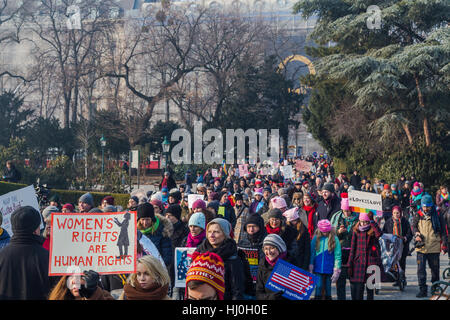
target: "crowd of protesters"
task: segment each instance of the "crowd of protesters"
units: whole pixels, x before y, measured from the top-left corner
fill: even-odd
[[[350,284],[351,298],[355,300],[372,299],[377,292],[367,286],[368,268],[374,265],[382,269],[380,238],[383,233],[396,235],[404,242],[400,263],[402,269],[406,269],[406,259],[414,247],[417,257],[418,297],[428,297],[428,287],[426,281],[426,262],[431,270],[432,282],[439,281],[440,251],[447,253],[450,217],[448,189],[443,185],[434,197],[427,193],[422,183],[413,176],[408,179],[404,176],[392,184],[376,179],[372,182],[355,170],[349,175],[335,172],[333,162],[324,158],[308,157],[312,164],[309,172],[294,171],[294,177],[286,178],[277,166],[268,174],[262,174],[260,165],[249,165],[246,175],[240,174],[237,166],[223,167],[196,173],[196,178],[189,169],[182,183],[177,184],[170,172],[164,172],[158,192],[149,192],[145,197],[131,196],[126,209],[137,212],[138,239],[146,236],[159,251],[163,261],[145,254],[139,245],[136,274],[100,275],[94,270],[86,270],[83,276],[48,277],[51,214],[55,212],[70,212],[91,213],[124,211],[111,196],[105,197],[96,207],[92,195],[88,193],[80,197],[77,204],[62,204],[57,196],[52,197],[50,205],[41,213],[30,207],[23,207],[12,213],[11,224],[14,235],[10,238],[5,230],[0,228],[0,299],[46,299],[55,300],[78,299],[102,300],[107,299],[140,300],[271,300],[284,299],[283,291],[273,292],[265,286],[279,258],[318,276],[313,299],[331,300],[331,285],[336,284],[337,299],[345,301],[347,280]],[[352,212],[347,194],[352,190],[379,193],[382,198],[382,215]],[[196,248],[187,274],[185,288],[174,288],[174,250],[178,247]],[[250,274],[248,261],[244,253],[245,248],[258,251],[258,265],[256,278]],[[188,195],[193,193],[203,196],[188,207]],[[46,227],[40,231],[41,214]]]

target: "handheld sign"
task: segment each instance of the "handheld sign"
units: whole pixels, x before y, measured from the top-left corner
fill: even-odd
[[[275,292],[284,291],[283,297],[292,300],[309,300],[317,282],[317,276],[316,276],[285,261],[279,258],[265,286],[267,288]]]
[[[372,212],[378,216],[382,216],[383,212],[382,211],[382,198],[381,194],[379,194],[368,192],[357,191],[351,190],[348,194],[350,210],[354,212],[358,212],[359,213],[363,212],[367,213]]]
[[[313,163],[308,161],[302,160],[297,159],[296,162],[296,170],[298,171],[307,172],[311,171],[311,168]]]
[[[248,173],[248,164],[239,164],[239,176],[242,177],[246,176]]]
[[[2,228],[6,230],[11,237],[13,234],[10,220],[13,212],[18,208],[26,206],[30,206],[34,208],[40,212],[40,210],[35,191],[34,187],[31,185],[24,188],[10,192],[0,196],[0,213],[3,217]],[[40,228],[43,229],[44,227],[41,216],[41,223]]]
[[[289,179],[294,177],[293,171],[292,170],[292,166],[290,165],[286,165],[281,167],[281,170],[285,179]]]
[[[150,255],[155,257],[158,258],[161,263],[161,264],[167,268],[163,259],[160,253],[152,241],[146,236],[142,235],[139,241],[140,245],[141,245],[143,250],[146,255]]]
[[[218,170],[216,169],[211,169],[212,177],[218,177]]]
[[[191,209],[192,209],[193,204],[196,200],[200,199],[203,200],[204,196],[199,194],[189,194],[188,197],[188,208]]]
[[[256,285],[257,276],[259,261],[258,257],[259,255],[259,249],[238,247],[238,249],[242,250],[245,254],[246,258],[249,263],[250,268],[250,272],[252,276],[253,283],[255,283]]]
[[[72,275],[74,268],[81,272],[85,270],[93,270],[101,274],[136,273],[137,239],[136,212],[107,212],[105,213],[52,213],[51,223],[49,276],[66,275]]]
[[[191,258],[196,248],[194,247],[176,247],[175,250],[175,287],[184,288],[186,285],[186,274],[191,264],[192,259]]]

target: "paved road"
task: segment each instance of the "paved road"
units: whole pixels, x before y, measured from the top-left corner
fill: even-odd
[[[407,286],[402,293],[397,287],[393,287],[391,283],[383,283],[378,295],[375,295],[374,300],[426,300],[430,298],[430,293],[428,298],[416,298],[416,295],[419,291],[417,275],[416,253],[414,251],[411,256],[407,257],[406,266],[406,270]],[[449,262],[448,255],[440,254],[440,280],[442,280],[442,273],[445,268],[449,267]],[[427,281],[428,289],[430,292],[431,282],[431,271],[427,266]],[[333,283],[332,288],[332,295],[333,299],[336,299],[336,287]],[[347,299],[351,300],[349,281],[346,290],[347,295]],[[450,291],[448,288],[447,292]]]

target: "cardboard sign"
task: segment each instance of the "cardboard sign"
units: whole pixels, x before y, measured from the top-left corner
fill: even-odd
[[[297,159],[296,162],[296,170],[298,171],[307,172],[311,171],[311,168],[313,164],[312,162],[304,161],[306,160],[301,160]]]
[[[107,212],[105,213],[52,213],[50,244],[49,276],[77,274],[81,274],[84,270],[93,270],[101,274],[136,273],[137,238],[136,219],[136,212]]]
[[[216,178],[217,176],[218,178],[218,170],[216,169],[211,169],[212,177]]]
[[[191,209],[192,209],[193,204],[196,200],[200,199],[202,200],[204,199],[204,195],[194,194],[189,194],[188,197],[188,208]]]
[[[3,217],[2,228],[6,230],[11,237],[13,234],[10,220],[13,212],[18,208],[26,206],[30,206],[34,208],[40,212],[39,204],[38,203],[36,193],[33,185],[17,190],[10,192],[0,196],[0,211]],[[44,228],[42,219],[41,215],[41,229]]]
[[[248,263],[249,261],[251,276],[252,274],[253,283],[257,284],[256,283],[258,270],[259,260],[259,251],[258,249],[237,247],[240,249],[245,253]]]
[[[285,165],[280,168],[282,173],[283,173],[284,178],[287,179],[293,178],[294,176],[293,172],[292,167],[291,165]]]
[[[248,174],[248,164],[240,164],[239,167],[239,177],[246,177],[244,176]]]
[[[275,292],[284,291],[283,297],[292,300],[309,300],[317,282],[317,276],[316,276],[287,262],[279,258],[265,286],[265,287]]]
[[[354,212],[359,212],[357,213],[365,212],[367,213],[371,211],[375,214],[382,215],[382,198],[381,194],[379,194],[368,192],[357,191],[351,190],[348,194],[350,210]]]
[[[175,250],[175,265],[174,263],[175,269],[175,287],[184,288],[186,285],[186,274],[190,266],[192,261],[191,257],[196,248],[194,247],[191,248],[187,247],[176,247]]]

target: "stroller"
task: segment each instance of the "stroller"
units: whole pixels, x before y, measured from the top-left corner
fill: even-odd
[[[382,282],[397,282],[400,291],[404,291],[406,284],[405,270],[402,269],[400,265],[400,259],[402,254],[403,248],[403,240],[400,238],[392,234],[383,234],[379,240],[381,249],[381,258],[385,276]]]

